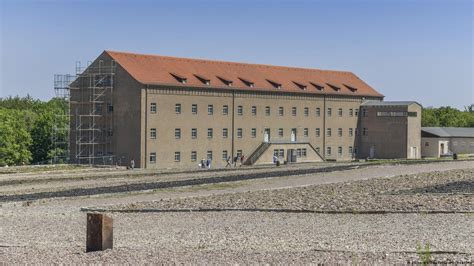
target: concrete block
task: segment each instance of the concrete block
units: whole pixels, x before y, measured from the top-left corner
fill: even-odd
[[[107,216],[103,214],[93,213],[87,213],[87,233],[86,248],[86,252],[98,251],[102,251],[108,249],[113,249],[113,222],[112,218]]]

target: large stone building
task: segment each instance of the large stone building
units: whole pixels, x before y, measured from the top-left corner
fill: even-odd
[[[244,155],[245,164],[272,163],[274,156],[283,162],[313,162],[327,160],[350,160],[357,157],[396,158],[419,158],[420,136],[413,129],[419,128],[421,105],[384,105],[385,112],[400,112],[395,116],[379,116],[376,105],[382,102],[383,96],[351,72],[321,70],[179,58],[118,52],[104,51],[79,77],[71,86],[71,158],[74,163],[118,163],[124,165],[134,160],[136,167],[158,168],[195,167],[203,159],[211,158],[213,166],[221,167],[226,165],[226,158]],[[384,152],[384,145],[389,145],[390,152]],[[399,127],[403,122],[407,125],[403,131]],[[392,132],[389,138],[382,138],[388,133]],[[416,151],[409,151],[414,146]]]

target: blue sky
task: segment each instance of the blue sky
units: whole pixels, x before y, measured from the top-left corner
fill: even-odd
[[[266,1],[262,0],[244,1],[187,1],[183,0],[167,1],[86,1],[46,1],[0,0],[0,97],[29,94],[45,100],[54,96],[53,85],[53,75],[57,73],[74,73],[75,61],[91,61],[105,49],[185,57],[339,70],[352,71],[384,95],[386,100],[415,100],[426,106],[454,106],[460,108],[474,102],[473,58],[473,0],[388,0]]]

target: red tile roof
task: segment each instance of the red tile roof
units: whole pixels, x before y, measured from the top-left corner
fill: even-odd
[[[251,91],[291,92],[317,94],[337,95],[370,96],[383,97],[383,96],[351,72],[300,68],[254,64],[192,59],[109,51],[104,51],[141,84],[158,85],[169,85],[190,87],[236,89]],[[202,79],[208,80],[210,85],[206,85]],[[323,90],[318,89],[317,86],[324,86]],[[333,87],[341,89],[337,92]],[[277,85],[282,85],[279,89]]]

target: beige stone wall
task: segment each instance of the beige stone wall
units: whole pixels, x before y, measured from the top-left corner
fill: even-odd
[[[264,132],[266,128],[270,129],[270,141],[291,141],[291,130],[296,129],[296,141],[311,143],[315,148],[319,148],[320,154],[324,156],[323,149],[328,146],[332,147],[332,153],[328,158],[340,160],[349,160],[353,157],[349,152],[349,147],[354,147],[357,118],[354,110],[359,108],[361,98],[346,98],[326,97],[326,108],[332,108],[332,114],[330,118],[324,110],[324,96],[301,96],[278,94],[263,94],[236,92],[233,99],[232,91],[200,90],[185,90],[176,88],[156,87],[147,90],[146,95],[146,108],[142,109],[147,134],[146,149],[147,160],[146,167],[151,168],[163,168],[192,167],[197,165],[201,159],[206,159],[208,150],[213,152],[213,167],[220,167],[225,166],[225,161],[222,157],[223,151],[227,151],[228,156],[234,157],[240,150],[247,159],[264,140]],[[331,126],[332,136],[328,138],[323,125],[325,115],[327,128]],[[157,113],[152,115],[149,111],[151,102],[157,104]],[[234,147],[232,150],[232,110],[234,110]],[[149,133],[152,128],[156,129],[157,139],[150,139]],[[175,139],[175,128],[181,129],[181,139]],[[181,104],[181,114],[175,114],[175,104]],[[213,128],[213,138],[209,139],[207,135],[207,128]],[[229,115],[222,114],[223,105],[227,105],[229,109]],[[197,139],[191,138],[191,132],[193,128],[197,129]],[[197,161],[191,161],[191,151],[197,152]],[[228,138],[223,138],[222,133],[223,127],[228,129]],[[213,105],[214,115],[208,115],[208,105]],[[193,115],[191,109],[193,104],[197,105],[198,113]],[[156,162],[150,162],[150,153],[156,153]],[[180,152],[180,161],[175,161],[175,152]],[[270,116],[266,115],[266,106],[270,106]],[[284,111],[283,117],[278,113],[281,106]],[[253,105],[257,111],[256,115],[251,114]],[[344,109],[341,118],[338,113],[339,108]],[[242,116],[237,113],[241,105],[243,112]],[[292,108],[296,106],[296,116],[292,114]],[[283,129],[283,137],[279,136],[279,128]],[[338,128],[342,128],[342,136],[338,136]],[[349,137],[349,128],[353,128],[353,135]],[[316,128],[320,129],[320,135],[316,137]],[[316,114],[316,108],[320,108],[320,116]],[[353,109],[353,116],[349,116],[349,109]],[[252,137],[252,129],[256,130],[256,136]],[[342,153],[338,155],[338,147],[342,148]],[[237,135],[241,128],[242,134],[241,138]],[[305,108],[308,108],[308,116],[305,115]],[[308,132],[308,136],[304,136],[305,128]],[[322,144],[325,138],[327,145]]]
[[[422,107],[417,104],[410,104],[407,109],[408,112],[417,112],[417,117],[408,116],[407,119],[407,158],[412,159],[417,159],[421,158],[421,119]]]

